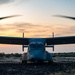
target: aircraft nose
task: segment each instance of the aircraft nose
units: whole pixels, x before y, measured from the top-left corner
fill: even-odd
[[[35,51],[30,53],[29,57],[30,59],[39,60],[44,60],[45,58],[45,52],[44,52],[41,50],[35,50]]]

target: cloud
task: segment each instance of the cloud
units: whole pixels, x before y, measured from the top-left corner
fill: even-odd
[[[0,0],[0,5],[2,5],[15,2],[16,4],[18,3],[25,2],[23,1],[27,2],[30,0]]]
[[[1,36],[3,32],[3,36],[4,34],[12,36],[17,35],[15,36],[20,36],[20,33],[21,35],[24,31],[26,37],[52,37],[52,32],[56,33],[55,34],[55,36],[65,36],[69,35],[67,36],[74,35],[75,35],[75,26],[70,26],[64,25],[66,26],[60,25],[37,25],[29,23],[16,23],[12,24],[8,24],[2,25],[0,23],[0,34]]]
[[[16,1],[14,0],[0,0],[0,4],[5,4],[10,3]]]

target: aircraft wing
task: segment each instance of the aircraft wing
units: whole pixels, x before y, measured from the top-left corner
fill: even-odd
[[[75,44],[75,36],[68,36],[66,37],[60,37],[48,38],[46,40],[47,45],[55,45],[68,44]]]
[[[28,38],[24,38],[16,37],[5,37],[7,36],[3,37],[5,36],[0,36],[0,44],[10,44],[23,45],[28,45]]]
[[[55,45],[68,44],[75,44],[75,36],[69,36],[65,37],[61,37],[47,38],[40,38],[43,39],[45,40],[45,43],[47,43],[47,45]],[[30,39],[34,39],[32,38],[26,38],[16,37],[12,37],[0,36],[0,44],[8,44],[21,45],[28,45],[30,40]]]

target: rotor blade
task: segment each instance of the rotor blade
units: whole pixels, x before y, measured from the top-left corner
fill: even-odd
[[[9,18],[21,16],[22,15],[12,15],[10,16],[0,17],[0,21],[1,20]]]
[[[56,17],[68,18],[69,19],[75,20],[75,17],[66,16],[62,15],[53,15]]]

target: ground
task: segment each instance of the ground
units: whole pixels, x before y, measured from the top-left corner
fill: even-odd
[[[48,63],[43,64],[45,63],[41,64],[43,63],[39,64],[28,64],[14,63],[0,63],[0,75],[75,75],[75,63],[73,62],[68,63],[70,62],[67,63],[61,63],[57,62],[59,63],[46,64]]]

